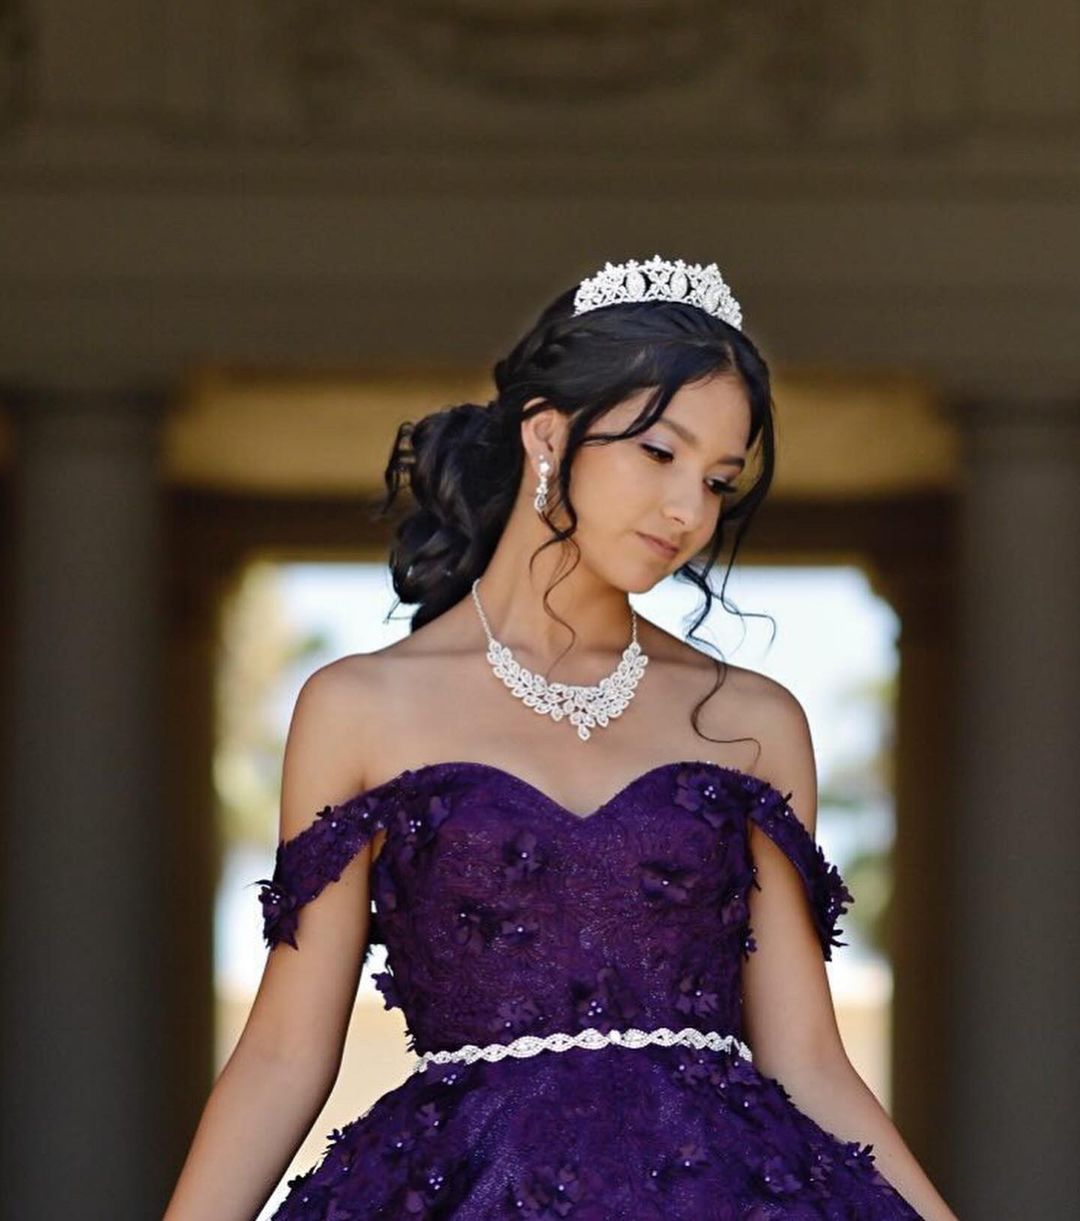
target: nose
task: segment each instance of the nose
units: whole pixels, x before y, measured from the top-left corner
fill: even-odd
[[[703,494],[690,489],[672,489],[666,497],[663,512],[665,519],[671,522],[684,532],[690,532],[698,528],[702,523],[705,510]]]

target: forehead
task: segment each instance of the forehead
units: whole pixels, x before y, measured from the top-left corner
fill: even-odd
[[[749,397],[744,385],[737,375],[720,374],[703,381],[682,385],[676,392],[653,427],[672,436],[689,432],[703,449],[729,452],[745,449],[751,420]],[[647,400],[655,393],[655,388],[647,388],[635,393],[616,407],[611,414],[619,424],[628,425],[644,412]]]

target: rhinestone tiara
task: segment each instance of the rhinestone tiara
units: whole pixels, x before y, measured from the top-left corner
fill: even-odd
[[[610,262],[594,275],[581,281],[574,297],[574,316],[617,303],[659,300],[680,301],[694,305],[740,329],[742,325],[741,307],[723,279],[715,262],[707,265],[685,263],[682,259],[670,261],[657,256],[640,263],[633,259],[614,265]]]

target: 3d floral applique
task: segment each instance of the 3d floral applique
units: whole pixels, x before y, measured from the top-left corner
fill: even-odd
[[[642,893],[649,902],[681,905],[690,901],[692,890],[699,876],[696,870],[682,866],[675,862],[659,860],[647,860],[639,863],[637,868]]]
[[[675,804],[699,816],[716,831],[723,831],[732,827],[736,819],[730,805],[730,798],[713,770],[689,766],[679,770],[675,776],[675,789],[673,799]]]
[[[873,1143],[862,1144],[858,1141],[843,1142],[843,1153],[842,1160],[844,1165],[851,1169],[858,1170],[867,1170],[874,1166],[875,1160],[873,1153]]]
[[[739,1056],[726,1057],[721,1065],[721,1074],[714,1087],[724,1096],[728,1107],[734,1112],[752,1120],[765,1118],[769,1110],[767,1095],[768,1085],[755,1066]]]
[[[815,841],[789,804],[791,793],[784,795],[764,782],[757,782],[752,791],[751,817],[786,854],[803,881],[825,960],[832,959],[832,947],[841,947],[848,944],[839,939],[837,922],[854,901],[836,866],[828,862],[820,845]],[[753,884],[760,891],[760,886],[755,877]]]
[[[453,812],[453,803],[450,797],[440,793],[425,796],[418,788],[415,781],[411,781],[405,793],[405,799],[398,805],[395,814],[398,843],[395,855],[402,865],[409,865],[415,858],[433,845],[440,827]]]
[[[676,1046],[672,1051],[672,1063],[669,1071],[672,1079],[681,1086],[691,1089],[701,1088],[710,1083],[710,1066],[714,1062],[697,1050],[691,1048]]]
[[[726,929],[744,923],[750,913],[745,892],[741,885],[735,885],[725,893],[719,911],[721,923]]]
[[[761,1182],[770,1193],[777,1196],[788,1196],[800,1191],[804,1184],[804,1180],[794,1159],[779,1151],[764,1159],[759,1171]]]
[[[678,981],[677,987],[678,991],[674,1001],[674,1006],[680,1013],[699,1018],[707,1018],[719,1013],[718,993],[709,984],[703,974],[686,974],[682,975]]]
[[[373,983],[384,999],[384,1009],[402,1008],[402,1000],[397,990],[396,983],[391,969],[388,968],[374,974],[372,978]]]
[[[270,948],[283,941],[298,950],[296,938],[300,901],[284,881],[285,871],[282,862],[282,845],[279,844],[275,859],[274,878],[256,880],[261,887],[258,897],[262,908],[263,918],[263,935],[266,946]]]
[[[366,793],[335,806],[328,805],[320,810],[311,824],[288,841],[278,841],[272,878],[258,878],[255,884],[260,885],[259,898],[263,911],[263,935],[269,949],[283,941],[296,949],[299,910],[318,895],[328,884],[337,880],[351,860],[383,824],[384,799],[392,790],[370,797]]]
[[[571,987],[575,1017],[579,1029],[594,1027],[605,1033],[617,1026],[621,1027],[632,1023],[640,1011],[638,1002],[615,968],[608,964],[597,970],[592,981],[588,983],[574,982]]]
[[[689,1140],[670,1147],[657,1157],[646,1170],[644,1186],[646,1190],[664,1197],[673,1197],[687,1179],[696,1178],[713,1163],[708,1149],[701,1141]],[[722,1201],[716,1200],[711,1215],[719,1219],[734,1218],[735,1213],[724,1210]]]
[[[504,1042],[524,1034],[537,1031],[543,1024],[544,1018],[539,1005],[535,999],[527,997],[523,999],[513,998],[503,1000],[499,1002],[489,1028],[494,1037],[505,1037]]]
[[[527,909],[500,916],[495,934],[504,945],[512,947],[524,947],[535,941],[540,931],[539,921],[527,914]]]
[[[513,1215],[525,1218],[558,1218],[571,1216],[579,1203],[585,1198],[586,1188],[578,1166],[571,1162],[552,1163],[545,1162],[533,1168],[527,1175],[514,1178],[508,1186],[507,1195]]]
[[[453,931],[453,938],[456,944],[462,947],[472,954],[479,954],[485,947],[490,937],[492,921],[490,913],[485,906],[470,899],[459,899]]]
[[[526,828],[522,828],[503,843],[503,874],[507,881],[514,882],[526,880],[542,868],[544,864],[537,834]]]

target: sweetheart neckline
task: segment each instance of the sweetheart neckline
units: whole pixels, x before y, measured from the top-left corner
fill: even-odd
[[[577,823],[590,822],[619,803],[646,781],[664,773],[682,768],[703,767],[737,779],[744,783],[748,781],[765,793],[773,795],[786,807],[790,793],[786,796],[768,781],[738,768],[719,764],[708,760],[681,759],[655,765],[631,778],[599,805],[585,813],[579,814],[530,781],[501,766],[477,760],[454,759],[434,761],[415,768],[405,768],[389,778],[346,799],[341,805],[377,798],[387,791],[391,791],[407,780],[417,779],[431,773],[449,770],[472,769],[496,775],[513,783],[560,814]]]

